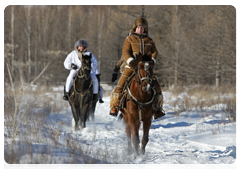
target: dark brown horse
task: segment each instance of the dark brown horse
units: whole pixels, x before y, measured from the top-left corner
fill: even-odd
[[[124,119],[126,124],[126,132],[128,139],[128,154],[130,154],[132,149],[132,144],[136,155],[140,154],[139,153],[139,142],[140,144],[139,135],[139,129],[142,121],[143,125],[143,134],[140,153],[145,155],[145,148],[148,142],[149,138],[149,130],[151,126],[152,118],[152,103],[154,99],[156,93],[153,87],[153,83],[152,79],[153,75],[153,62],[151,56],[151,54],[142,56],[141,53],[138,57],[138,67],[133,78],[130,88],[127,88],[128,92],[127,96],[126,109],[120,109],[123,114]],[[131,145],[131,140],[133,141]]]
[[[91,107],[93,95],[92,82],[90,75],[91,69],[91,55],[89,56],[82,56],[82,65],[78,72],[76,73],[73,84],[72,88],[70,89],[69,96],[70,96],[68,101],[71,107],[72,112],[75,123],[75,130],[79,130],[79,128],[85,128],[86,126],[86,121],[90,115],[89,111]]]

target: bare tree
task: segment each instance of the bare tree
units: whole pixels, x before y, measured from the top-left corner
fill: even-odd
[[[221,83],[225,83],[236,84],[236,11],[234,7],[230,6],[209,6],[205,5],[195,6],[188,6],[184,5],[180,6],[134,5],[120,5],[106,6],[87,5],[85,6],[8,6],[4,12],[4,39],[5,59],[13,75],[20,73],[21,77],[13,76],[13,81],[29,82],[45,67],[49,60],[54,61],[38,81],[57,83],[65,81],[68,71],[64,69],[63,64],[67,54],[72,50],[75,42],[81,38],[85,38],[89,43],[88,49],[97,57],[102,76],[101,77],[102,82],[111,82],[110,78],[114,67],[121,55],[123,43],[128,34],[130,29],[136,18],[143,16],[148,20],[149,31],[149,35],[154,41],[159,54],[158,59],[155,65],[154,74],[160,78],[161,84],[170,86],[174,84],[176,87],[181,85],[206,84],[214,85],[218,88]]]

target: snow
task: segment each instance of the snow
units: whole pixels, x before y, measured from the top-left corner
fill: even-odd
[[[166,92],[164,95],[165,102],[164,109],[167,115],[159,120],[153,120],[152,123],[149,136],[149,141],[146,147],[146,154],[135,157],[135,155],[126,155],[127,139],[125,132],[125,126],[123,120],[120,121],[116,118],[109,115],[110,97],[103,97],[104,104],[97,103],[95,114],[95,120],[87,122],[86,128],[76,132],[72,127],[72,115],[70,106],[60,112],[51,112],[49,115],[49,128],[60,129],[59,136],[59,141],[60,145],[65,146],[66,142],[65,138],[69,136],[72,141],[79,142],[84,153],[88,152],[89,158],[96,163],[113,164],[118,163],[118,168],[157,168],[181,168],[187,169],[196,168],[196,169],[203,168],[222,168],[236,168],[236,122],[231,122],[223,116],[222,109],[226,104],[215,105],[204,109],[214,110],[214,114],[209,114],[203,117],[195,110],[183,112],[176,116],[173,109],[176,109],[165,101],[176,99],[171,98],[171,94]],[[31,163],[30,156],[38,158],[43,153],[39,154],[39,150],[44,151],[50,145],[53,150],[53,156],[56,164],[62,164],[65,160],[69,160],[68,148],[60,148],[49,141],[35,143],[33,155],[23,154],[20,160],[21,165]],[[46,156],[44,164],[52,163]],[[140,128],[140,140],[142,136],[142,125]],[[107,160],[103,158],[106,151],[108,158]],[[188,94],[182,94],[180,97],[184,98]],[[84,163],[81,159],[79,158],[78,163]],[[139,167],[139,163],[144,166]],[[178,167],[173,165],[178,163]],[[99,153],[96,159],[96,153]],[[115,168],[113,165],[109,168]],[[94,150],[88,149],[93,147]],[[108,166],[103,168],[108,168]]]

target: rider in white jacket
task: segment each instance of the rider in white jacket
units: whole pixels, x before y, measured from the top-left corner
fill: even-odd
[[[73,78],[74,76],[81,67],[82,64],[80,59],[81,57],[81,55],[86,55],[90,56],[91,52],[87,51],[88,44],[86,40],[82,39],[80,39],[75,43],[74,50],[70,53],[68,55],[64,62],[64,67],[70,71],[69,75],[66,81],[65,90],[63,98],[64,100],[68,100],[69,94],[69,92],[72,86],[73,82]],[[95,74],[98,64],[96,57],[92,54],[91,61],[91,70],[90,75],[92,80],[93,88],[93,92],[94,96],[93,99],[95,100],[96,97],[98,93],[98,85],[99,87],[98,81]]]

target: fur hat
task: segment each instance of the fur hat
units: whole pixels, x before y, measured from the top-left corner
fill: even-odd
[[[88,44],[86,40],[85,39],[81,39],[79,40],[75,43],[74,48],[75,49],[79,46],[84,46],[86,49],[88,46]]]
[[[144,27],[144,33],[148,33],[148,23],[146,19],[141,17],[139,19],[138,17],[135,21],[135,22],[132,27],[130,31],[131,33],[132,31],[132,33],[136,31],[137,26],[141,25],[142,26]]]

